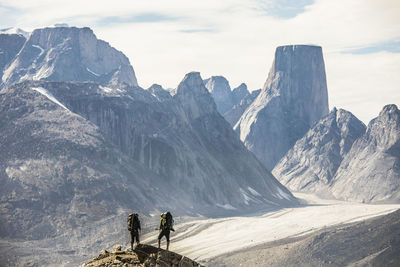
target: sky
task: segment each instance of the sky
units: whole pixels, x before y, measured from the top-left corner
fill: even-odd
[[[154,83],[160,84],[165,88],[175,88],[189,71],[199,71],[204,79],[214,75],[222,75],[228,79],[232,89],[245,82],[251,91],[263,87],[273,60],[275,50],[277,46],[291,44],[312,44],[322,46],[327,76],[330,110],[334,107],[349,110],[366,124],[379,114],[385,104],[400,104],[400,1],[396,0],[216,0],[115,0],[111,1],[95,0],[0,0],[0,28],[17,27],[30,31],[58,23],[66,23],[71,26],[92,28],[96,35],[127,55],[134,68],[140,86],[147,88]]]

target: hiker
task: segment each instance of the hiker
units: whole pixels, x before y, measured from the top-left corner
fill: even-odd
[[[166,237],[167,241],[167,245],[166,249],[167,251],[169,250],[170,238],[170,231],[175,231],[173,228],[173,219],[171,214],[169,211],[161,214],[160,224],[159,229],[158,244],[158,248],[160,248],[161,243],[161,239],[164,235]]]
[[[131,250],[133,250],[133,245],[135,238],[136,240],[136,245],[139,245],[140,240],[139,237],[139,230],[141,230],[141,227],[139,217],[137,213],[131,213],[133,214],[129,214],[127,221],[128,221],[128,229],[130,232],[131,238],[130,247],[131,245]]]

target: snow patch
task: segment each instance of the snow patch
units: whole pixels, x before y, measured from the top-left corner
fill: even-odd
[[[249,201],[250,202],[260,203],[260,201],[256,199],[249,195],[246,191],[241,188],[239,190],[244,200],[244,203],[247,205],[249,205]]]
[[[44,50],[43,48],[38,45],[32,45],[32,47],[34,47],[40,50],[40,54],[36,57],[39,57],[43,54]]]
[[[109,94],[113,94],[119,96],[120,93],[124,93],[125,91],[118,88],[112,88],[100,85],[99,84],[99,89],[103,91],[105,93]]]
[[[99,77],[100,75],[94,72],[88,68],[86,68],[87,71],[96,76]]]
[[[261,195],[254,189],[250,187],[248,187],[248,189],[252,195],[253,194],[254,196],[258,196],[261,197]]]
[[[216,206],[217,206],[224,209],[229,210],[236,210],[236,208],[229,204],[223,204],[225,205],[220,204],[216,204]]]
[[[289,200],[291,199],[289,195],[281,190],[278,186],[277,188],[278,194],[277,192],[276,196],[281,199],[285,199]]]
[[[32,87],[31,89],[40,93],[45,96],[50,100],[63,108],[68,111],[71,111],[68,108],[61,103],[48,91],[45,88],[41,87]]]

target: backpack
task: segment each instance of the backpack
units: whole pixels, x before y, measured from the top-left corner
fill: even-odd
[[[161,221],[162,229],[171,230],[173,229],[173,225],[174,221],[171,213],[170,212],[166,212],[162,214],[161,215]]]
[[[129,214],[127,221],[128,225],[128,229],[129,231],[141,229],[140,224],[139,218],[137,213],[131,213],[133,214]]]

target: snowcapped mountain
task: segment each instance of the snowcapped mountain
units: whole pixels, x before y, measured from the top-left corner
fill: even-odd
[[[30,33],[31,32],[27,32],[19,28],[13,27],[9,27],[11,28],[0,29],[0,34],[15,34],[23,36],[26,40],[29,37]]]
[[[365,133],[359,139],[355,141],[351,149],[343,160],[333,180],[330,189],[335,197],[341,199],[366,202],[391,201],[400,202],[400,112],[396,105],[388,105],[383,108],[378,117],[372,120],[369,124]]]
[[[268,169],[272,170],[275,165],[286,153],[319,119],[328,114],[328,99],[325,70],[321,47],[302,45],[279,46],[275,53],[275,58],[268,77],[263,89],[255,100],[246,110],[234,128],[248,149],[254,153]]]
[[[5,87],[25,80],[73,81],[92,81],[107,84],[114,84],[127,83],[128,85],[137,86],[137,82],[134,71],[127,57],[119,51],[113,48],[106,42],[97,39],[93,32],[90,28],[63,27],[51,27],[47,28],[34,30],[30,35],[15,59],[4,72],[2,79]]]
[[[318,192],[327,194],[326,190],[336,173],[343,159],[349,151],[356,140],[364,134],[366,126],[351,113],[342,109],[338,109],[334,108],[327,116],[323,118],[309,130],[303,138],[299,139],[274,168],[272,172],[278,179],[283,184],[292,190],[297,191]]]

